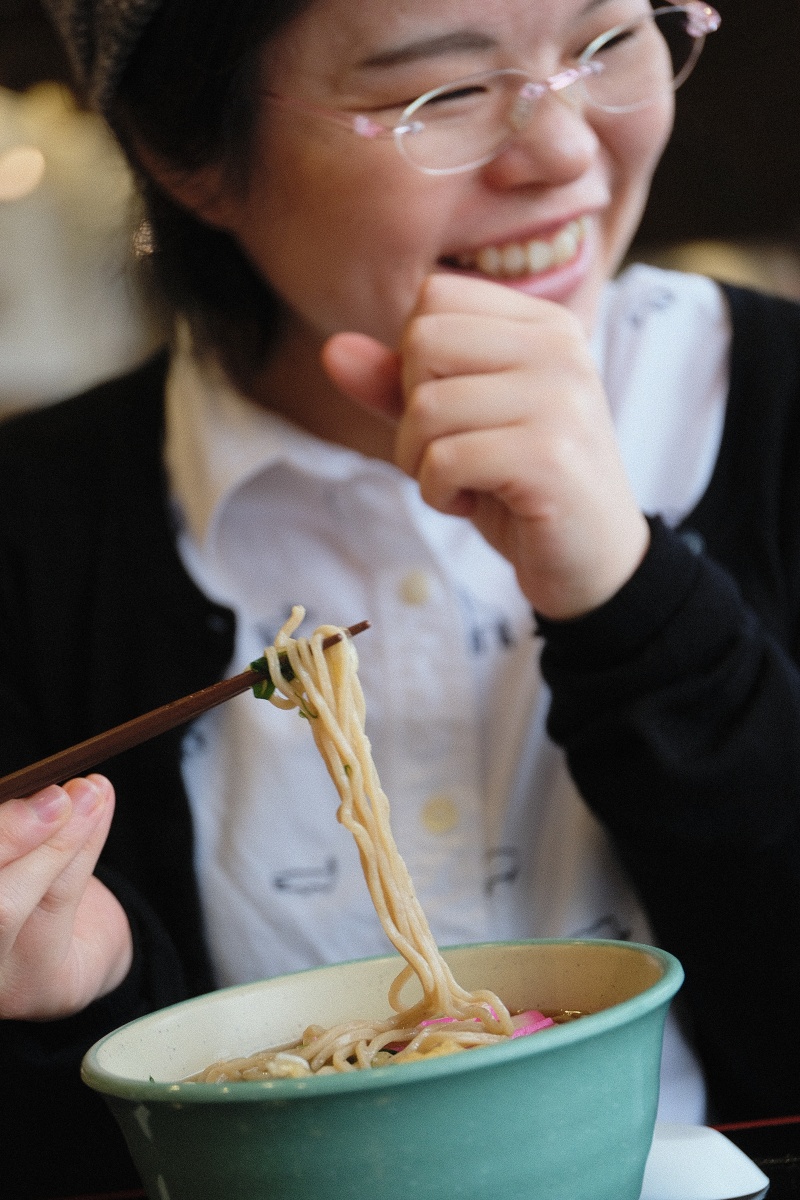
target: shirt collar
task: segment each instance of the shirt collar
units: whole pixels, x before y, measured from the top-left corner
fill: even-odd
[[[165,463],[173,501],[177,504],[192,537],[198,546],[207,545],[223,508],[242,486],[277,464],[287,464],[304,473],[343,482],[367,471],[395,470],[384,463],[315,437],[281,416],[252,402],[237,390],[217,364],[194,353],[188,328],[180,325],[167,379],[165,397],[166,408]]]

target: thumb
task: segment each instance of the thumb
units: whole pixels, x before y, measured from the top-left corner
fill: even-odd
[[[333,335],[323,346],[321,354],[323,367],[334,384],[351,399],[368,409],[397,419],[402,415],[403,403],[399,355],[368,335],[357,333],[345,332]]]

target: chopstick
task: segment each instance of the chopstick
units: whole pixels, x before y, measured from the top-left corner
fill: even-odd
[[[252,668],[171,702],[8,775],[0,779],[0,803],[13,798],[25,797],[53,783],[59,783],[84,773],[101,762],[183,724],[269,678],[268,670]],[[365,620],[347,628],[344,633],[352,637],[370,627],[370,622]],[[326,649],[340,641],[343,635],[339,633],[327,637],[322,644]]]

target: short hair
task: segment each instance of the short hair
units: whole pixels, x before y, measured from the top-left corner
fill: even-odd
[[[243,385],[264,362],[285,322],[285,307],[228,233],[210,226],[173,200],[141,163],[136,144],[150,150],[173,171],[187,173],[211,165],[219,167],[229,187],[245,188],[259,106],[258,89],[263,69],[264,48],[274,34],[311,3],[307,0],[239,0],[229,5],[216,0],[165,0],[146,28],[108,105],[107,117],[137,174],[149,230],[146,263],[170,308],[188,317],[198,344],[216,352],[234,379]]]

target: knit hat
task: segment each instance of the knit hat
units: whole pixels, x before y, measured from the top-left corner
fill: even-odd
[[[43,0],[45,5],[64,41],[78,79],[89,101],[101,112],[105,112],[133,51],[147,23],[164,0]]]

